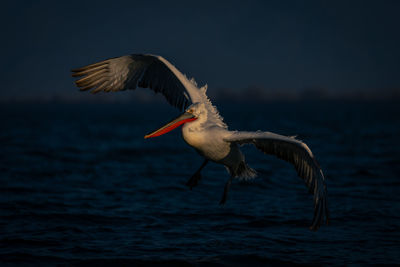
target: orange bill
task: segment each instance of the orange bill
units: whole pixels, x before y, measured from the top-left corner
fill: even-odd
[[[155,137],[160,136],[171,131],[176,128],[185,123],[193,121],[197,119],[193,114],[186,112],[184,112],[184,113],[175,119],[163,126],[157,130],[149,134],[144,136],[145,139]]]

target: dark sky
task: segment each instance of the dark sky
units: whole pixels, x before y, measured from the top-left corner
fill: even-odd
[[[69,69],[111,57],[134,53],[149,53],[162,55],[189,76],[193,76],[201,84],[208,83],[211,91],[221,88],[243,89],[252,84],[265,88],[288,90],[297,90],[309,87],[320,87],[335,91],[383,89],[400,88],[400,1],[195,1],[108,1],[87,2],[79,1],[17,1],[4,4],[1,8],[2,42],[1,86],[0,98],[65,94],[76,94]]]

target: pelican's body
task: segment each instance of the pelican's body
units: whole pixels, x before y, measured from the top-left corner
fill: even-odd
[[[197,152],[206,158],[216,162],[220,161],[228,155],[230,151],[230,145],[221,138],[215,138],[226,134],[226,130],[221,128],[217,126],[206,127],[196,126],[192,126],[195,122],[191,123],[187,123],[182,126],[182,132],[183,138],[187,144],[195,148]]]
[[[94,93],[102,91],[118,91],[140,87],[147,87],[157,92],[161,92],[167,99],[170,104],[179,108],[185,108],[185,112],[177,118],[154,132],[145,136],[145,138],[160,136],[182,125],[182,135],[185,142],[195,149],[205,160],[201,166],[189,180],[186,184],[191,188],[196,186],[201,177],[201,170],[205,167],[209,160],[224,165],[230,173],[230,177],[226,183],[221,201],[221,204],[225,203],[232,179],[238,177],[252,178],[256,176],[256,171],[248,166],[242,153],[238,146],[244,144],[252,144],[265,153],[274,155],[293,164],[300,177],[304,179],[310,191],[314,196],[315,213],[311,229],[317,230],[324,219],[328,220],[327,197],[325,179],[321,170],[311,151],[306,144],[294,138],[267,132],[246,132],[230,131],[215,107],[211,103],[206,94],[207,86],[199,88],[193,79],[189,80],[170,63],[160,56],[148,55],[131,55],[110,59],[75,70],[73,76],[84,76],[75,82],[83,90],[90,90]]]
[[[215,125],[203,126],[199,123],[194,122],[192,123],[186,123],[182,128],[182,134],[186,143],[195,148],[197,152],[205,158],[218,163],[222,164],[227,167],[230,173],[240,177],[251,177],[255,176],[255,172],[245,173],[237,173],[240,165],[245,164],[243,155],[237,145],[233,143],[223,140],[227,137],[231,135],[231,132],[224,128]]]

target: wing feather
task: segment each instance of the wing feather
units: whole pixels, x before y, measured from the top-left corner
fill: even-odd
[[[323,222],[325,217],[327,224],[329,219],[329,212],[327,206],[327,190],[324,176],[320,166],[309,148],[306,144],[294,138],[280,135],[269,132],[233,132],[230,136],[226,137],[225,141],[241,144],[252,144],[262,151],[266,154],[275,155],[277,157],[293,164],[298,174],[305,182],[310,191],[314,196],[314,216],[310,229],[317,230]]]
[[[150,55],[133,54],[116,58],[109,59],[83,67],[72,70],[72,77],[81,77],[74,82],[82,91],[91,90],[92,93],[97,93],[101,91],[108,92],[112,92],[121,91],[129,89],[135,89],[138,87],[149,88],[156,92],[164,95],[170,104],[180,109],[184,109],[191,103],[202,101],[204,97],[202,96],[194,82],[189,80],[170,63],[160,56]]]

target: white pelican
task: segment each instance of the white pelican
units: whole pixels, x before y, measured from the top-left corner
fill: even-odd
[[[290,137],[268,132],[252,132],[230,131],[215,107],[206,96],[207,85],[199,88],[193,79],[189,79],[178,70],[169,62],[161,56],[138,54],[133,54],[109,59],[77,69],[72,70],[72,77],[82,77],[74,82],[82,91],[91,90],[92,93],[118,91],[140,87],[149,88],[156,92],[161,92],[170,104],[185,111],[178,117],[157,130],[143,137],[148,138],[162,135],[182,125],[182,133],[184,140],[206,159],[186,184],[191,188],[196,186],[201,177],[201,170],[205,167],[209,160],[224,165],[227,169],[230,175],[225,185],[223,194],[220,204],[224,204],[233,178],[245,177],[249,178],[255,177],[256,172],[246,164],[245,159],[238,145],[253,144],[264,153],[274,155],[293,164],[298,174],[304,181],[314,197],[314,216],[310,229],[317,230],[325,219],[328,224],[327,192],[324,175],[316,159],[307,145],[294,137]]]

